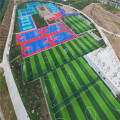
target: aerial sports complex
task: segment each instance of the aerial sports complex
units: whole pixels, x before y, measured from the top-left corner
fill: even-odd
[[[60,119],[67,120],[113,120],[117,120],[120,116],[120,107],[118,98],[113,95],[109,86],[107,86],[102,78],[88,62],[85,56],[101,48],[105,49],[106,45],[103,39],[97,34],[95,34],[96,28],[92,22],[80,12],[73,10],[73,12],[68,13],[67,8],[65,9],[58,5],[51,2],[47,3],[38,2],[34,2],[26,3],[26,9],[17,10],[19,25],[20,32],[16,34],[16,44],[21,47],[21,64],[23,81],[23,85],[27,85],[31,84],[36,80],[40,80],[42,86],[51,120],[56,120]],[[37,28],[32,16],[38,14],[43,17],[48,24],[45,26]],[[46,16],[44,11],[49,12]],[[44,8],[42,11],[41,7]],[[49,23],[54,21],[54,23]]]

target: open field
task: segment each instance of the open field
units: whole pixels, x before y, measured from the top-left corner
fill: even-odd
[[[86,22],[78,16],[71,16],[73,17],[68,17],[63,19],[63,21],[64,21],[67,26],[68,24],[68,28],[69,27],[77,34],[79,34],[92,29],[93,27]]]
[[[0,16],[0,62],[2,62],[2,59],[4,48],[7,38],[9,30],[10,24],[11,19],[10,19],[12,15],[13,8],[14,4],[14,0],[9,0],[9,3],[8,0],[4,1],[9,5],[7,5],[2,8],[5,10],[2,11],[1,9]],[[3,18],[4,16],[4,20]]]
[[[34,14],[36,15],[32,15],[32,17],[35,23],[37,28],[43,27],[48,25],[47,24],[45,20],[38,14]]]
[[[70,5],[75,8],[79,10],[81,10],[85,8],[87,6],[92,3],[98,3],[98,1],[96,0],[70,0],[66,1],[58,0],[55,2],[61,3],[66,5]],[[53,0],[53,2],[54,2],[54,1]]]
[[[1,0],[0,3],[0,25],[4,17],[5,13],[6,12],[9,1],[10,0]]]

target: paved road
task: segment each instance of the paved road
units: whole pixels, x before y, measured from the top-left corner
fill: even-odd
[[[11,44],[13,33],[15,20],[15,16],[17,5],[15,5],[13,10],[13,14],[12,15],[10,28],[8,36],[5,47],[3,56],[3,60],[2,64],[0,64],[1,65],[2,65],[3,68],[6,81],[6,82],[9,92],[13,106],[18,120],[30,120],[26,110],[24,106],[19,93],[15,82],[13,77],[11,69],[9,63],[9,57],[8,59]]]

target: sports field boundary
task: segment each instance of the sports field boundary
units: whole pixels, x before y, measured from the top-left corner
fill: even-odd
[[[53,111],[57,109],[61,104],[69,100],[73,97],[81,92],[86,89],[89,88],[90,85],[94,84],[94,82],[96,82],[99,78],[98,77],[96,78],[89,83],[78,90],[76,91],[71,95],[67,97],[62,101],[56,105],[52,108]]]
[[[50,112],[50,108],[48,107],[48,103],[46,99],[46,96],[44,92],[43,85],[40,77],[39,80],[42,88],[42,92],[44,96],[45,101],[49,115],[50,120],[52,120],[51,113]]]
[[[81,96],[94,87],[98,84],[102,82],[101,81],[97,81],[99,82],[94,84],[96,85],[93,85],[81,94],[74,99],[70,102],[65,105],[66,106],[54,113],[55,114],[56,114],[66,107],[68,106]]]

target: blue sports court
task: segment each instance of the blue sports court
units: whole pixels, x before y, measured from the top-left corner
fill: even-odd
[[[18,17],[21,17],[30,15],[37,14],[38,13],[36,9],[33,7],[32,8],[26,9],[18,10]]]
[[[61,10],[52,3],[46,3],[45,6],[52,12],[56,12]]]
[[[39,2],[34,2],[30,3],[26,3],[27,8],[35,7],[39,6],[41,6],[43,5]]]
[[[20,32],[27,31],[28,30],[35,29],[35,26],[32,20],[31,16],[29,16],[20,18],[19,19]]]

